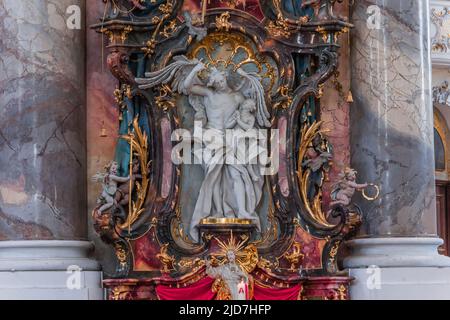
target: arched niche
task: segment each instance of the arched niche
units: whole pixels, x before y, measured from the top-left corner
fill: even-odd
[[[443,114],[439,110],[435,105],[434,110],[434,150],[435,154],[436,176],[436,180],[441,180],[448,181],[450,177],[450,130],[448,126],[447,122]]]

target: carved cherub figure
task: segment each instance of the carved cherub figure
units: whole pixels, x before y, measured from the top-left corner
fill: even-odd
[[[340,205],[346,207],[351,204],[351,200],[356,190],[360,191],[368,187],[368,183],[360,184],[356,183],[356,177],[357,173],[354,169],[346,168],[340,175],[340,180],[336,183],[331,194],[332,201],[329,206],[335,206]]]
[[[251,99],[246,99],[241,105],[239,109],[235,111],[225,125],[227,129],[239,128],[245,131],[249,131],[255,127],[256,119],[255,113],[256,111],[256,103]],[[252,180],[256,182],[260,180],[260,176],[255,172],[255,167],[251,165],[248,168],[249,174]],[[245,157],[245,150],[250,148],[246,148],[243,150],[239,149],[240,145],[237,145],[238,141],[235,141],[237,148],[237,157]],[[257,145],[255,139],[250,138],[249,144]],[[244,137],[239,135],[239,130],[236,133],[238,139]],[[251,163],[249,158],[249,163]]]
[[[105,167],[107,173],[101,173],[99,172],[91,178],[93,181],[102,183],[103,189],[101,196],[98,199],[98,203],[103,205],[97,210],[100,214],[109,209],[116,203],[114,198],[118,187],[118,183],[123,183],[129,181],[129,177],[122,177],[118,176],[118,163],[115,161],[111,161],[109,165]]]
[[[332,154],[326,151],[323,151],[317,148],[312,144],[310,146],[309,145],[305,154],[305,159],[302,164],[305,167],[309,168],[314,172],[318,171],[323,165],[328,163],[332,158]]]
[[[256,120],[255,111],[256,113],[256,103],[250,99],[246,99],[240,106],[239,110],[235,111],[231,118],[226,122],[226,128],[230,129],[235,127],[237,125],[243,130],[247,131],[253,128],[255,124]]]
[[[128,181],[124,182],[119,185],[115,194],[115,201],[122,206],[124,206],[128,205],[129,201],[130,184],[128,179]],[[133,159],[131,185],[131,192],[133,192],[135,188],[136,182],[138,180],[142,180],[142,176],[140,173],[140,163],[138,159]]]
[[[304,158],[302,163],[302,167],[306,170],[310,171],[310,175],[309,183],[307,189],[307,195],[311,202],[315,198],[322,187],[325,173],[329,169],[332,156],[329,145],[328,144],[322,135],[317,135],[311,142],[307,147]]]
[[[207,29],[204,27],[198,26],[199,22],[201,22],[201,20],[195,13],[191,13],[186,11],[182,13],[185,19],[186,26],[187,26],[189,31],[188,31],[190,35],[197,38],[197,41],[200,41],[207,36]]]

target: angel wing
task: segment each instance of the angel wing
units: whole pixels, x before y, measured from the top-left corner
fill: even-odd
[[[162,69],[157,71],[145,73],[145,78],[137,78],[135,79],[138,84],[140,89],[148,89],[164,84],[171,84],[171,89],[177,93],[189,96],[189,101],[198,116],[204,113],[203,99],[198,96],[192,95],[186,87],[184,83],[185,80],[192,71],[196,65],[202,63],[197,59],[188,59],[185,55],[182,55],[174,57],[174,62]],[[196,75],[194,79],[194,84],[203,85]]]
[[[174,62],[162,69],[157,71],[145,73],[145,78],[137,78],[135,79],[138,84],[140,89],[147,89],[155,87],[162,84],[166,84],[171,83],[171,88],[172,90],[181,94],[188,95],[187,89],[184,85],[184,80],[191,72],[193,68],[201,62],[197,59],[190,60],[185,55],[182,55],[174,57]]]
[[[256,103],[256,117],[258,124],[262,127],[271,127],[270,118],[270,114],[267,108],[265,96],[265,91],[260,79],[260,76],[256,73],[248,73],[240,68],[236,72],[243,77],[244,81],[241,85],[240,89],[243,94],[246,98],[254,100]]]

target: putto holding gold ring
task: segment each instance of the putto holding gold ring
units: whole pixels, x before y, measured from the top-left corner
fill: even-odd
[[[347,167],[339,176],[339,181],[335,184],[331,193],[331,197],[332,201],[330,204],[331,207],[340,206],[347,207],[351,205],[351,200],[354,195],[355,191],[361,191],[364,197],[368,200],[372,201],[377,199],[380,192],[379,187],[373,184],[366,183],[360,184],[356,183],[356,178],[357,172],[353,169]],[[370,186],[375,187],[376,191],[376,195],[372,197],[366,196],[368,195],[363,191]]]

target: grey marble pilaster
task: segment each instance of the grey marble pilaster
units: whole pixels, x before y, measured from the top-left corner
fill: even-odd
[[[359,0],[354,2],[352,18],[355,27],[352,31],[351,48],[352,87],[354,102],[351,111],[351,133],[352,165],[358,172],[358,181],[363,182],[372,182],[381,186],[381,195],[377,201],[369,202],[360,197],[355,200],[361,205],[364,212],[364,221],[359,237],[385,237],[432,236],[436,234],[436,218],[434,176],[433,129],[433,112],[431,102],[431,65],[429,49],[429,1],[417,0]],[[380,23],[377,29],[377,18]]]
[[[85,124],[85,51],[84,0],[1,0],[0,5],[0,133],[0,240],[70,240],[86,238],[86,185]],[[66,22],[70,15],[65,12],[70,5],[78,5],[81,10],[82,29],[74,30],[67,28]]]

